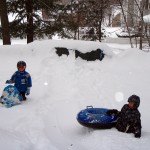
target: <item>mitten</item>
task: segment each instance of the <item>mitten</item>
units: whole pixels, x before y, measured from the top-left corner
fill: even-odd
[[[113,110],[108,110],[107,113],[107,115],[117,115],[118,114],[118,110],[116,109],[111,109]]]
[[[13,83],[12,80],[6,80],[6,82],[4,83],[8,84],[12,84]]]
[[[30,87],[28,87],[26,93],[26,95],[29,95],[30,93]]]

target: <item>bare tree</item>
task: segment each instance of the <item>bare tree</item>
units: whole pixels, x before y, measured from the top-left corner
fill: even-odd
[[[6,0],[0,0],[0,15],[1,19],[2,33],[3,41],[3,45],[10,45],[11,43],[10,38],[9,27],[9,23],[8,19],[7,10]]]
[[[148,33],[148,25],[149,24],[145,23],[145,32],[148,43],[149,47],[150,45],[150,39]],[[145,3],[145,9],[147,12],[148,14],[149,4],[149,0],[146,0]]]
[[[125,12],[123,8],[122,0],[118,0],[119,3],[121,8],[124,20],[125,24],[126,25],[129,36],[131,47],[132,48],[133,48],[132,39],[131,39],[129,27],[127,21],[125,14]]]
[[[139,28],[140,42],[139,48],[142,50],[143,44],[143,37],[146,37],[146,39],[150,47],[150,39],[147,33],[147,25],[148,24],[144,23],[143,15],[144,17],[144,11],[148,11],[148,8],[149,0],[145,0],[141,1],[140,5],[137,0],[135,0],[135,2],[139,11]]]
[[[125,24],[126,27],[129,35],[131,46],[132,48],[133,46],[131,38],[131,35],[134,36],[137,44],[137,37],[139,37],[139,49],[143,50],[142,49],[143,45],[143,38],[146,39],[150,46],[150,41],[149,36],[147,32],[147,24],[143,22],[145,21],[143,20],[144,12],[147,11],[148,13],[149,0],[145,0],[139,1],[140,0],[128,1],[123,1],[126,2],[127,9],[123,6],[122,1],[123,0],[118,0],[118,3],[119,1],[121,7],[124,20]],[[132,31],[132,35],[131,33],[129,29],[130,29],[130,26],[133,30],[134,29],[134,31]]]

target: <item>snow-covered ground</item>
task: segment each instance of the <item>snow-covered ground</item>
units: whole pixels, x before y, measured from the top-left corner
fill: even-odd
[[[150,146],[150,119],[149,115],[150,101],[150,97],[149,93],[150,87],[150,54],[137,49],[131,49],[123,45],[118,46],[109,44],[110,47],[104,44],[97,42],[86,42],[70,40],[49,40],[45,41],[36,41],[28,45],[15,43],[13,46],[0,46],[0,93],[2,93],[3,88],[6,86],[5,81],[10,78],[12,74],[16,71],[16,65],[19,60],[24,60],[27,64],[27,71],[32,75],[33,86],[31,90],[31,94],[28,96],[28,100],[17,106],[10,108],[6,108],[0,105],[0,149],[3,150],[82,150],[96,150],[100,149],[105,150],[149,150]],[[141,104],[139,108],[141,113],[142,127],[142,135],[140,139],[135,138],[133,134],[122,133],[117,131],[115,128],[104,130],[96,130],[87,128],[80,125],[76,120],[76,116],[79,111],[86,108],[86,106],[93,105],[93,107],[115,108],[119,110],[127,101],[128,97],[133,94],[137,94],[141,99]],[[106,53],[106,57],[101,61],[88,62],[79,58],[75,60],[74,51],[70,51],[70,56],[66,56],[58,57],[55,52],[54,47],[63,46],[72,49],[77,49],[85,52],[91,49],[100,48]],[[123,50],[120,50],[121,46]]]

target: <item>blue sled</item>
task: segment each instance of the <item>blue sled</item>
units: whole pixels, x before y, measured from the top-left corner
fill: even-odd
[[[83,110],[80,111],[77,115],[77,120],[81,125],[92,128],[103,129],[107,129],[111,128],[115,126],[117,121],[117,116],[111,116],[107,115],[107,111],[110,109],[104,108],[94,108],[91,106],[87,106],[87,108]]]
[[[9,86],[5,87],[2,93],[1,99],[1,103],[6,107],[9,108],[16,105],[21,103],[22,99],[22,97],[16,87],[12,85],[7,85]]]

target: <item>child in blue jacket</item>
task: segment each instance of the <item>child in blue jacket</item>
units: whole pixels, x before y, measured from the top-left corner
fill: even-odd
[[[30,89],[32,86],[32,82],[31,77],[29,73],[25,71],[26,67],[26,63],[23,61],[19,61],[17,64],[18,71],[17,71],[12,75],[11,79],[6,81],[6,84],[13,84],[14,82],[14,85],[18,90],[19,91],[21,96],[22,96],[23,100],[26,100],[26,96],[24,95],[29,95],[30,93]]]

